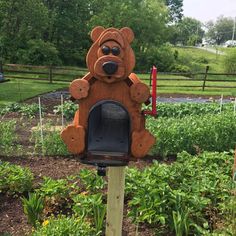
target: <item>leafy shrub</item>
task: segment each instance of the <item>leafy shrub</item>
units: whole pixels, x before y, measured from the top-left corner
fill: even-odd
[[[48,220],[31,235],[36,236],[64,236],[79,235],[88,236],[95,235],[94,230],[90,225],[90,224],[79,217],[68,217],[62,216],[58,218],[52,218]]]
[[[98,176],[96,172],[87,169],[84,169],[80,170],[79,176],[78,176],[85,189],[88,191],[95,192],[104,188],[106,184],[105,179],[100,176]]]
[[[54,113],[57,114],[61,114],[63,109],[63,111],[64,117],[68,120],[70,120],[74,118],[75,112],[76,112],[78,108],[78,104],[76,104],[70,101],[66,101],[66,103],[65,101],[62,108],[62,105],[55,106],[54,109]]]
[[[12,153],[15,146],[15,142],[17,141],[16,128],[16,121],[1,121],[0,119],[0,153],[3,154],[8,155]]]
[[[29,195],[28,199],[23,197],[22,199],[23,209],[28,219],[28,222],[36,228],[37,224],[37,222],[41,221],[41,217],[43,210],[44,206],[42,197],[35,193],[29,193]]]
[[[136,56],[137,62],[136,66],[137,70],[146,70],[146,71],[150,69],[149,67],[153,65],[156,65],[158,69],[158,71],[169,71],[172,66],[173,65],[175,60],[175,56],[174,53],[169,45],[163,45],[159,47],[149,47],[145,52],[139,53]]]
[[[191,71],[190,67],[185,65],[178,64],[174,64],[171,68],[171,71],[176,72],[190,73]]]
[[[9,105],[0,110],[0,115],[4,115],[11,112],[18,112],[22,115],[31,118],[35,117],[35,116],[38,112],[39,111],[38,104],[27,104],[13,103]],[[43,110],[44,110],[43,106],[42,109]]]
[[[231,51],[233,52],[228,52],[226,56],[225,55],[223,63],[224,65],[226,74],[227,73],[236,73],[236,55],[235,51]]]
[[[58,51],[55,46],[51,43],[50,42],[46,42],[40,39],[34,39],[27,41],[26,49],[24,49],[20,50],[18,54],[20,58],[18,59],[24,64],[43,65],[59,65],[61,64],[61,60],[59,59],[59,55]]]
[[[76,216],[80,216],[83,219],[87,218],[88,219],[93,220],[95,227],[96,231],[99,235],[102,231],[103,223],[105,217],[106,209],[105,205],[102,200],[103,196],[102,194],[95,194],[89,195],[85,192],[82,193],[73,197],[74,205],[72,208]]]
[[[196,115],[215,114],[219,114],[220,112],[220,107],[219,103],[171,103],[167,103],[159,102],[157,106],[158,117],[177,118],[179,118],[190,115]],[[224,104],[222,108],[223,113],[224,112],[228,112],[233,111],[233,105],[229,104]]]
[[[167,232],[171,231],[176,233],[181,232],[185,235],[203,235],[203,232],[212,230],[215,222],[211,222],[211,218],[208,212],[215,212],[220,219],[224,214],[224,210],[220,205],[226,203],[230,199],[232,186],[231,181],[231,169],[233,162],[233,156],[226,153],[210,153],[206,152],[198,156],[193,156],[183,151],[178,157],[176,162],[170,165],[155,162],[152,166],[141,171],[135,168],[129,168],[126,177],[126,193],[131,200],[129,202],[130,209],[128,214],[134,221],[146,223],[153,225],[159,224],[163,226],[157,228],[164,228],[163,233],[158,235],[167,235]]]
[[[33,175],[29,169],[28,168],[24,168],[20,166],[11,164],[7,162],[0,162],[0,192],[5,192],[9,194],[14,194],[21,193],[32,190],[32,185]]]
[[[147,121],[147,126],[150,131],[157,137],[157,141],[152,150],[152,153],[157,154],[164,156],[176,154],[184,150],[192,154],[195,154],[203,150],[208,151],[228,151],[235,147],[236,133],[236,127],[235,116],[231,113],[225,113],[223,114],[211,114],[195,116],[186,116],[182,118],[160,118],[156,120],[153,118],[149,118]]]
[[[60,131],[56,130],[54,126],[49,123],[44,126],[43,133],[43,143],[42,141],[40,128],[39,128],[32,132],[32,136],[31,139],[34,143],[34,152],[38,154],[45,155],[67,155],[68,153],[67,148],[65,144],[62,140],[60,135]]]

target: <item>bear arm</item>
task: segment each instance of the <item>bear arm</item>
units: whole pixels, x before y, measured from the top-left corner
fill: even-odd
[[[89,90],[90,86],[89,81],[92,77],[90,73],[88,73],[81,79],[76,79],[70,84],[69,91],[72,97],[76,99],[81,99],[87,97],[88,95]]]
[[[145,84],[141,82],[133,84],[130,88],[130,95],[132,100],[138,103],[142,103],[147,101],[150,97],[151,96],[150,93],[149,87]]]

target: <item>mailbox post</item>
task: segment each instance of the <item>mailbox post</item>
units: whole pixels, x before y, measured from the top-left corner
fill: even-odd
[[[104,175],[106,167],[109,167],[108,174],[108,192],[106,236],[121,236],[123,214],[123,210],[125,175],[125,167],[131,159],[136,160],[145,156],[148,152],[155,142],[155,138],[145,127],[145,112],[142,111],[142,103],[146,103],[151,97],[149,87],[145,84],[132,72],[135,65],[135,58],[134,53],[130,45],[134,38],[134,35],[131,29],[127,27],[120,29],[111,28],[105,29],[99,25],[91,31],[91,38],[93,43],[86,57],[86,62],[89,73],[85,75],[82,79],[77,79],[71,82],[69,90],[73,100],[77,100],[79,104],[79,108],[75,114],[73,123],[65,128],[60,135],[68,148],[70,152],[78,156],[81,162],[97,166],[99,174]]]

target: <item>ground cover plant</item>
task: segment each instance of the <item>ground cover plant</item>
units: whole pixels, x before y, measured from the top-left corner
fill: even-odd
[[[156,162],[151,166],[145,169],[141,172],[136,169],[129,169],[127,174],[126,193],[129,199],[129,216],[133,218],[137,223],[145,222],[156,227],[157,235],[167,235],[170,230],[177,235],[202,235],[209,234],[215,231],[218,222],[225,218],[227,214],[226,208],[230,209],[230,200],[236,197],[230,192],[234,187],[231,177],[231,171],[233,160],[232,154],[222,153],[212,153],[206,152],[200,155],[193,156],[183,151],[178,157],[176,162],[170,165]],[[224,224],[223,235],[227,234],[232,235],[228,227],[232,222],[226,221]]]
[[[0,193],[5,193],[13,195],[17,194],[21,194],[32,189],[33,174],[31,173],[30,169],[26,168],[22,168],[21,166],[17,165],[13,165],[7,162],[4,162],[0,161]]]

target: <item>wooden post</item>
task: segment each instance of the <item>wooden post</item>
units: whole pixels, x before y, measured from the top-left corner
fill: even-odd
[[[0,73],[3,73],[3,64],[1,59],[0,62]]]
[[[122,234],[123,209],[124,203],[124,199],[125,177],[125,167],[109,167],[108,172],[108,189],[107,204],[107,208],[106,229],[106,236],[121,236]]]
[[[206,66],[206,69],[203,81],[202,91],[206,90],[205,89],[205,86],[208,72],[209,68],[209,66]]]
[[[52,66],[50,64],[49,69],[49,82],[52,83],[52,79],[53,75]]]

